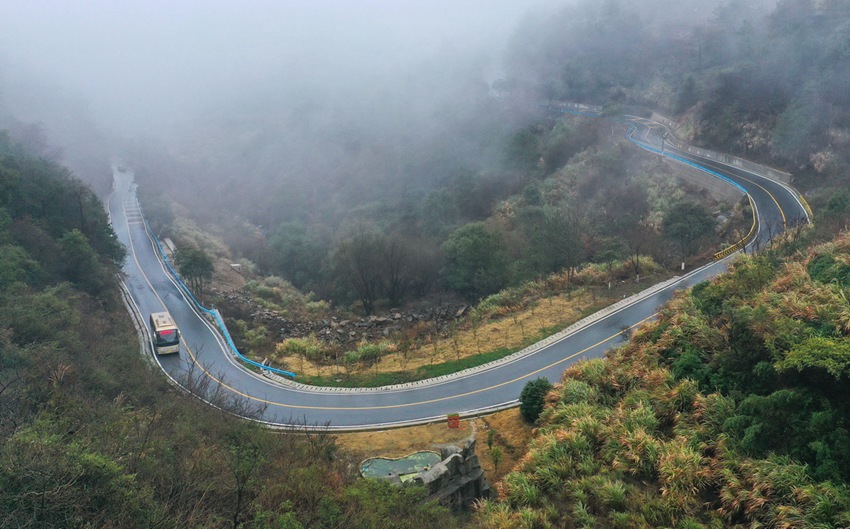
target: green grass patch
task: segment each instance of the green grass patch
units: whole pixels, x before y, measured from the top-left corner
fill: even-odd
[[[300,383],[311,385],[329,387],[378,387],[417,381],[455,373],[466,369],[480,366],[505,357],[525,347],[525,345],[519,347],[507,349],[503,348],[456,360],[430,365],[421,366],[414,370],[408,371],[381,372],[375,373],[364,372],[347,374],[343,373],[333,376],[321,376],[305,374],[298,374],[295,380]]]
[[[520,345],[507,348],[503,347],[458,359],[434,364],[420,366],[410,370],[383,372],[365,369],[355,373],[347,373],[343,368],[339,374],[331,375],[318,375],[306,373],[297,373],[295,381],[303,384],[322,387],[343,387],[347,388],[366,387],[378,387],[413,382],[452,374],[499,360],[563,330],[567,326],[609,306],[620,299],[642,290],[655,282],[668,278],[663,275],[660,279],[656,277],[648,278],[646,283],[621,285],[613,291],[603,290],[605,296],[601,296],[593,303],[582,309],[575,320],[568,322],[541,328],[524,339]]]
[[[326,387],[377,387],[412,382],[451,374],[486,364],[506,357],[563,329],[560,325],[542,329],[534,335],[524,340],[521,345],[511,348],[501,348],[460,359],[429,365],[424,365],[410,371],[380,372],[365,372],[348,374],[342,373],[332,376],[319,376],[299,373],[295,380],[300,383],[310,385]]]
[[[524,345],[512,348],[500,348],[490,351],[460,359],[436,364],[419,367],[415,372],[416,380],[437,377],[454,373],[467,369],[480,366],[490,362],[498,360],[507,356],[523,348]]]

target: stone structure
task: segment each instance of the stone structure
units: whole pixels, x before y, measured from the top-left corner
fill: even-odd
[[[419,484],[425,486],[428,492],[428,500],[435,500],[457,512],[469,508],[475,500],[490,497],[490,487],[485,478],[483,469],[475,452],[475,435],[464,442],[462,447],[450,445],[441,447],[441,461],[413,476],[407,483]],[[405,485],[397,474],[391,474],[377,478],[387,480],[399,486]]]
[[[474,436],[466,440],[462,447],[450,446],[441,448],[442,461],[414,477],[412,482],[424,485],[428,490],[430,499],[435,499],[457,511],[468,508],[475,500],[489,497],[490,488],[486,480],[477,455],[475,453],[475,440]]]

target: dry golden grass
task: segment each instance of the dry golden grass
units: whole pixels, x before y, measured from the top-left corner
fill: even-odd
[[[489,482],[493,484],[510,471],[526,452],[528,444],[532,436],[533,429],[522,420],[517,409],[515,408],[472,420],[461,420],[459,429],[450,429],[445,422],[421,426],[389,430],[337,434],[337,444],[345,454],[358,461],[362,461],[370,457],[402,457],[421,450],[436,450],[442,445],[460,445],[473,434],[473,422],[476,435],[476,451]],[[493,446],[498,446],[502,452],[503,456],[496,473],[487,443],[488,433],[491,429],[495,431]]]
[[[529,443],[533,436],[534,429],[521,418],[518,408],[513,408],[508,410],[483,417],[478,419],[476,451],[490,483],[497,483],[519,463],[527,452]],[[493,446],[498,446],[503,454],[497,470],[494,466],[487,443],[489,429],[495,431]]]
[[[446,422],[419,426],[387,430],[338,434],[337,443],[345,453],[356,459],[361,460],[377,456],[394,458],[401,457],[420,450],[433,450],[441,445],[450,444],[459,445],[472,435],[471,421],[460,421],[460,429],[449,429]]]
[[[412,349],[405,355],[395,346],[390,346],[390,352],[381,359],[377,366],[366,368],[352,368],[352,372],[358,369],[376,372],[394,372],[413,371],[422,366],[457,360],[502,348],[515,348],[521,346],[526,340],[539,334],[543,329],[564,328],[578,320],[591,308],[600,308],[614,302],[619,298],[599,299],[584,288],[568,296],[564,294],[532,302],[527,308],[493,317],[476,328],[468,320],[449,337],[434,337]],[[298,356],[282,356],[275,359],[308,375],[332,376],[338,372],[345,372],[345,366],[320,366]]]

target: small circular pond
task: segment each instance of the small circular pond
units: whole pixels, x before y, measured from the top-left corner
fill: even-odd
[[[402,481],[407,481],[420,472],[428,469],[435,464],[441,461],[441,457],[439,453],[431,451],[419,451],[404,457],[396,459],[378,457],[366,459],[360,466],[361,475],[365,477],[384,477],[393,474],[397,474]]]

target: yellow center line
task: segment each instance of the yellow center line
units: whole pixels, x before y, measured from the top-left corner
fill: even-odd
[[[285,408],[313,410],[334,410],[338,411],[355,410],[374,410],[410,407],[457,399],[497,389],[515,383],[570,360],[621,335],[620,331],[588,347],[534,371],[504,382],[487,387],[463,393],[422,401],[407,403],[388,405],[361,407],[340,407],[301,405],[283,403],[262,398],[246,393],[228,384],[208,371],[195,355],[188,343],[184,341],[184,345],[194,364],[199,367],[204,374],[219,385],[246,399],[262,403]],[[137,258],[134,241],[128,224],[128,235],[133,257],[144,279],[157,299],[165,306],[163,301],[150,281]],[[630,329],[637,327],[655,316],[654,314],[628,327]],[[126,220],[126,209],[124,215]]]
[[[374,410],[404,408],[429,404],[457,399],[497,389],[531,377],[544,371],[575,358],[621,335],[621,331],[607,337],[592,345],[531,372],[501,383],[467,392],[433,399],[408,403],[375,406],[353,407],[318,406],[289,404],[262,398],[246,393],[233,387],[209,372],[198,360],[187,343],[186,348],[192,360],[203,372],[207,376],[221,386],[242,397],[253,401],[285,408],[309,410],[322,410],[339,411]],[[774,195],[760,184],[748,178],[741,176],[736,176],[759,187],[771,198],[776,205],[783,219],[783,225],[787,226],[785,213]],[[654,313],[627,328],[631,329],[638,326],[655,317]],[[702,162],[718,170],[718,165],[707,162]]]
[[[228,384],[211,373],[201,364],[189,345],[183,342],[194,364],[198,366],[206,376],[221,386],[246,399],[279,407],[305,410],[364,411],[412,407],[457,399],[497,389],[531,377],[575,358],[621,335],[621,331],[607,337],[590,346],[558,360],[536,370],[497,384],[464,393],[415,402],[385,405],[358,407],[297,405],[280,402],[262,398],[241,391]],[[787,222],[785,213],[775,196],[763,186],[748,178],[741,176],[736,176],[755,185],[764,191],[775,203],[783,219],[783,225],[787,227]],[[164,305],[163,301],[153,287],[138,261],[133,243],[132,234],[128,230],[134,259],[145,280],[158,300]],[[655,317],[655,313],[628,327],[628,330],[638,326]],[[709,166],[719,170],[718,163],[701,161]],[[124,215],[129,227],[129,222],[125,208]]]
[[[397,404],[359,407],[352,406],[348,407],[320,406],[290,404],[258,397],[237,389],[211,373],[207,369],[199,360],[188,343],[184,341],[184,345],[193,362],[205,375],[218,384],[235,394],[248,400],[284,408],[311,410],[344,411],[393,409],[417,406],[452,400],[461,398],[497,389],[531,377],[551,368],[575,358],[621,335],[620,331],[590,346],[538,369],[515,378],[498,384],[463,393],[432,399],[414,402]],[[133,258],[143,278],[150,288],[156,298],[165,306],[164,302],[150,281],[139,261],[136,253],[134,240],[128,223],[128,234]],[[636,327],[656,316],[654,314],[628,327],[630,329]],[[126,208],[124,209],[124,217],[127,222]]]
[[[736,175],[736,178],[740,178],[755,185],[764,191],[776,205],[781,215],[783,222],[783,228],[787,228],[787,219],[783,209],[773,194],[760,184],[744,176]],[[723,163],[712,161],[706,161],[701,159],[699,163],[702,163],[711,168],[721,170],[725,167]],[[657,123],[644,118],[636,118],[635,121],[638,121],[647,126],[648,130],[652,128],[656,125],[660,126],[664,129],[663,125]],[[679,149],[675,149],[684,155],[699,156]]]
[[[463,393],[426,400],[407,403],[360,407],[348,406],[320,406],[289,404],[258,397],[235,388],[211,373],[200,362],[190,346],[184,341],[184,345],[193,363],[200,368],[205,375],[222,387],[226,388],[234,394],[249,400],[285,408],[308,410],[354,411],[377,410],[403,408],[424,405],[453,400],[498,389],[534,376],[542,372],[569,361],[620,336],[622,332],[617,332],[583,349],[549,364],[536,370],[497,384]],[[122,207],[128,231],[128,236],[134,261],[143,277],[154,295],[165,308],[165,303],[153,286],[138,260],[132,233],[130,229],[131,222],[126,207]],[[744,176],[735,176],[760,188],[773,200],[783,219],[783,226],[787,227],[787,219],[783,209],[774,195],[762,185]],[[653,314],[628,327],[630,329],[641,325],[657,315]],[[700,161],[706,165],[715,169],[720,169],[718,162]]]
[[[504,382],[483,388],[459,394],[427,400],[408,403],[375,406],[353,407],[337,407],[288,404],[261,398],[248,394],[234,388],[210,373],[197,361],[189,348],[189,353],[193,360],[207,376],[217,383],[244,398],[265,404],[273,405],[285,408],[313,410],[323,410],[344,411],[392,409],[410,407],[428,404],[456,399],[489,391],[523,380],[574,358],[621,335],[623,332],[618,332],[588,347],[534,371]],[[627,328],[631,329],[638,326],[655,317],[654,313]]]
[[[735,175],[736,178],[739,178],[755,185],[764,191],[771,199],[776,205],[782,217],[783,223],[783,228],[787,228],[787,221],[786,216],[783,209],[773,194],[764,187],[758,183],[746,177],[738,175]],[[703,162],[708,166],[714,169],[718,169],[722,170],[722,164],[718,162]]]

